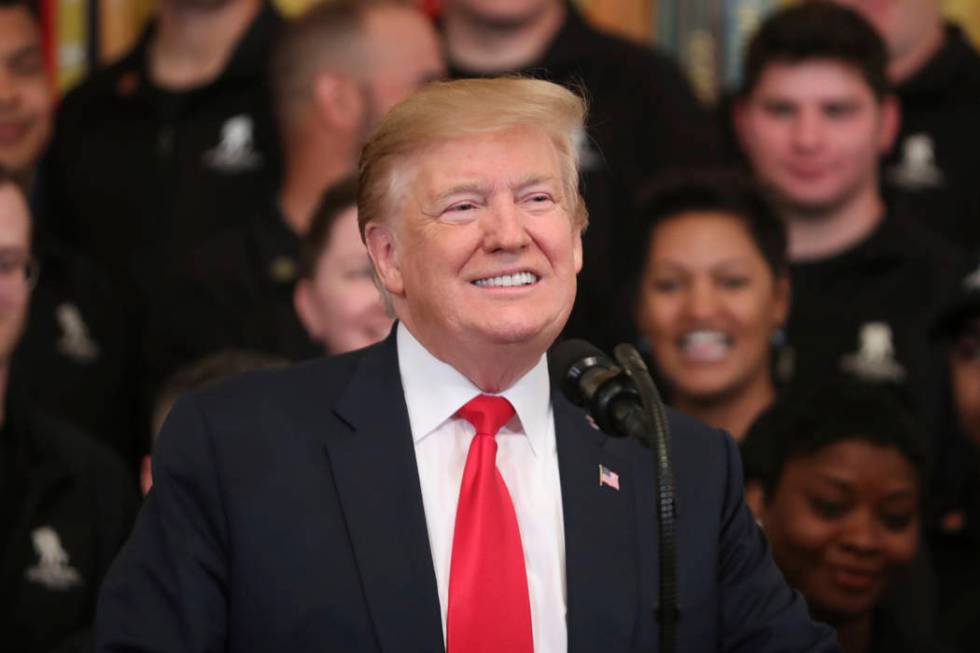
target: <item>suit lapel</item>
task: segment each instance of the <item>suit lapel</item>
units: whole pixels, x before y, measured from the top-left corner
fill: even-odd
[[[568,652],[578,653],[629,649],[633,639],[639,597],[635,523],[634,479],[630,477],[631,466],[604,447],[608,437],[588,424],[582,411],[572,405],[554,388],[552,398],[554,406],[565,532],[568,642]],[[598,484],[600,464],[618,475],[620,490]]]
[[[366,353],[349,386],[334,409],[337,415],[352,427],[353,433],[328,436],[326,447],[357,561],[367,602],[381,650],[444,651],[439,600],[428,538],[412,437],[399,374],[394,330],[385,342]]]

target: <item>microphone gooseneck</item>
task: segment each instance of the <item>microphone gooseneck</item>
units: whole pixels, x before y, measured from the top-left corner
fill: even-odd
[[[574,339],[562,342],[554,348],[549,360],[553,379],[558,379],[563,392],[573,403],[585,407],[598,426],[607,434],[618,437],[635,437],[653,451],[656,470],[656,505],[658,514],[660,587],[656,617],[660,626],[660,652],[671,653],[676,648],[676,626],[679,616],[677,604],[677,550],[675,520],[677,516],[673,469],[671,462],[669,428],[663,403],[644,362],[635,348],[627,344],[617,345],[615,352],[619,367],[603,352],[586,341]]]

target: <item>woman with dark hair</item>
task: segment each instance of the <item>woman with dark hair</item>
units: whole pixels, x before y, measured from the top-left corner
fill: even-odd
[[[672,404],[687,413],[741,438],[756,417],[772,402],[776,394],[771,369],[773,345],[787,316],[790,298],[785,228],[758,190],[740,177],[726,172],[677,177],[652,189],[636,213],[642,230],[637,242],[642,249],[635,293],[634,314],[639,334],[649,344],[650,354]]]
[[[835,626],[844,653],[941,651],[929,642],[919,641],[928,619],[925,607],[896,616],[894,600],[887,609],[882,602],[891,587],[918,559],[926,459],[923,437],[897,397],[884,386],[871,386],[843,378],[804,396],[789,394],[780,398],[752,427],[741,445],[746,480],[746,499],[771,543],[773,556],[789,583],[804,595],[813,618]],[[909,615],[923,624],[909,623]],[[917,600],[925,601],[924,590]]]

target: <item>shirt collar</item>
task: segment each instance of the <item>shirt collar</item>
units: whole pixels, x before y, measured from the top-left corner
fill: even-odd
[[[454,415],[459,408],[483,391],[452,366],[436,358],[415,338],[404,324],[399,322],[396,328],[398,363],[414,441],[418,443]],[[550,400],[550,382],[546,358],[543,353],[537,364],[509,388],[498,394],[509,400],[535,454],[544,454],[555,448],[554,437],[549,437],[552,412]]]

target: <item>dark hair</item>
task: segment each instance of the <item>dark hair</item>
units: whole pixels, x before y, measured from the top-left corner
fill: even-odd
[[[777,12],[764,21],[748,45],[740,95],[744,97],[751,94],[768,66],[774,63],[794,64],[812,60],[833,60],[853,68],[860,73],[878,100],[891,93],[891,86],[887,76],[888,54],[886,45],[875,29],[857,12],[825,0],[811,0]]]
[[[228,377],[253,370],[283,367],[290,363],[285,358],[257,351],[231,349],[218,352],[194,361],[178,370],[166,380],[156,395],[153,408],[154,418],[165,408],[169,411],[169,406],[186,393],[205,388]],[[153,445],[158,434],[153,433]]]
[[[774,495],[787,462],[814,454],[828,446],[844,441],[857,440],[895,449],[918,471],[922,487],[926,486],[927,454],[924,433],[908,412],[898,397],[888,386],[863,382],[849,378],[842,377],[810,391],[787,393],[753,423],[741,445],[745,480],[760,482],[767,500]]]
[[[0,8],[7,9],[11,9],[21,7],[28,11],[34,17],[35,21],[40,19],[40,15],[39,0],[0,0]]]
[[[337,219],[344,211],[357,206],[357,178],[348,177],[326,189],[313,215],[310,227],[303,241],[299,261],[299,278],[311,279],[314,275],[317,263],[329,243],[331,229]]]
[[[662,223],[689,211],[729,214],[743,225],[772,273],[777,278],[787,276],[789,268],[786,227],[756,184],[740,172],[722,169],[713,171],[679,172],[666,175],[640,193],[634,214],[634,244],[638,249],[631,259],[635,269],[632,278],[634,285],[634,298],[647,262],[655,229]]]

